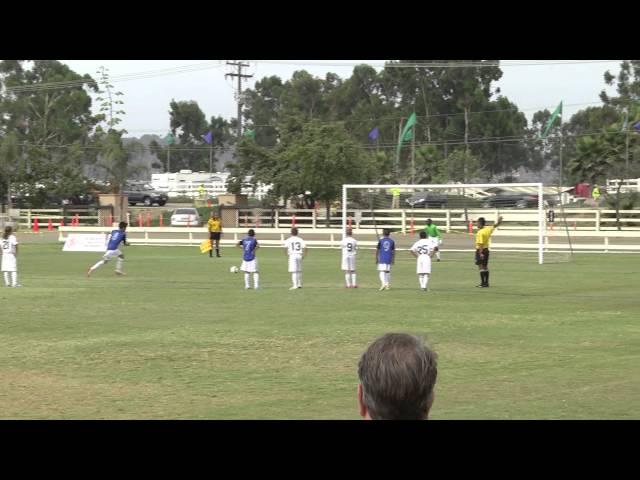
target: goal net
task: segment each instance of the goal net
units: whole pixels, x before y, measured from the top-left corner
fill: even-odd
[[[492,249],[522,253],[541,264],[567,261],[572,253],[571,241],[562,212],[558,207],[558,197],[555,191],[546,191],[541,183],[402,185],[343,185],[342,212],[342,228],[352,227],[357,233],[374,233],[379,237],[384,229],[389,229],[397,235],[417,235],[425,226],[429,218],[445,237],[442,250],[459,251],[469,251],[475,249],[476,219],[483,217],[488,225],[493,225],[501,215],[504,221],[492,237]]]

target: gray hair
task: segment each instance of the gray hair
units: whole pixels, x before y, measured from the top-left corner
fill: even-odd
[[[401,420],[419,420],[426,419],[433,401],[434,391],[437,375],[437,355],[425,344],[424,340],[416,336],[402,333],[388,333],[374,341],[363,354],[358,364],[358,374],[362,388],[363,401],[372,419]]]

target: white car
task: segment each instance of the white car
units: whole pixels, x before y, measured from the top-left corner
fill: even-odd
[[[195,208],[178,208],[172,213],[171,218],[171,226],[186,226],[197,227],[201,225],[201,221],[198,212]]]

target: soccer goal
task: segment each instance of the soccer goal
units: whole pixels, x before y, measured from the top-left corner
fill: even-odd
[[[472,236],[476,233],[475,221],[482,216],[491,226],[502,215],[503,223],[492,239],[492,247],[496,250],[522,252],[538,260],[539,264],[567,260],[567,252],[549,251],[548,240],[545,236],[548,214],[553,211],[557,201],[557,194],[550,192],[546,194],[542,183],[493,183],[489,184],[365,185],[343,184],[342,209],[342,228],[352,227],[356,232],[373,231],[380,236],[384,228],[402,234],[414,234],[425,227],[428,218],[443,232],[447,235],[448,249],[455,249],[452,245],[457,245],[461,251],[474,248]],[[560,218],[556,218],[556,235],[560,234]]]

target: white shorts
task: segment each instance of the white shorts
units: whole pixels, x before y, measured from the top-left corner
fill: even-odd
[[[442,244],[442,240],[440,238],[436,237],[431,237],[428,239],[433,248],[434,247],[438,247]]]
[[[258,273],[258,264],[257,259],[253,259],[255,260],[247,261],[243,260],[243,261],[241,265],[240,270],[246,273]]]
[[[420,255],[417,260],[417,271],[416,269],[417,274],[430,274],[431,272],[431,263],[432,265],[431,258],[427,255]]]
[[[114,250],[109,250],[103,255],[103,259],[106,261],[114,257],[118,257],[118,256],[122,255],[122,252],[118,249]]]
[[[302,270],[302,256],[298,255],[291,255],[290,257],[289,255],[288,266],[288,272],[290,273],[301,272]]]
[[[386,272],[391,270],[391,264],[377,264],[377,271],[381,271]]]
[[[356,257],[354,256],[347,256],[342,258],[341,270],[345,271],[355,271],[356,269]]]
[[[15,255],[11,254],[3,254],[2,257],[1,272],[17,272],[17,260]]]

